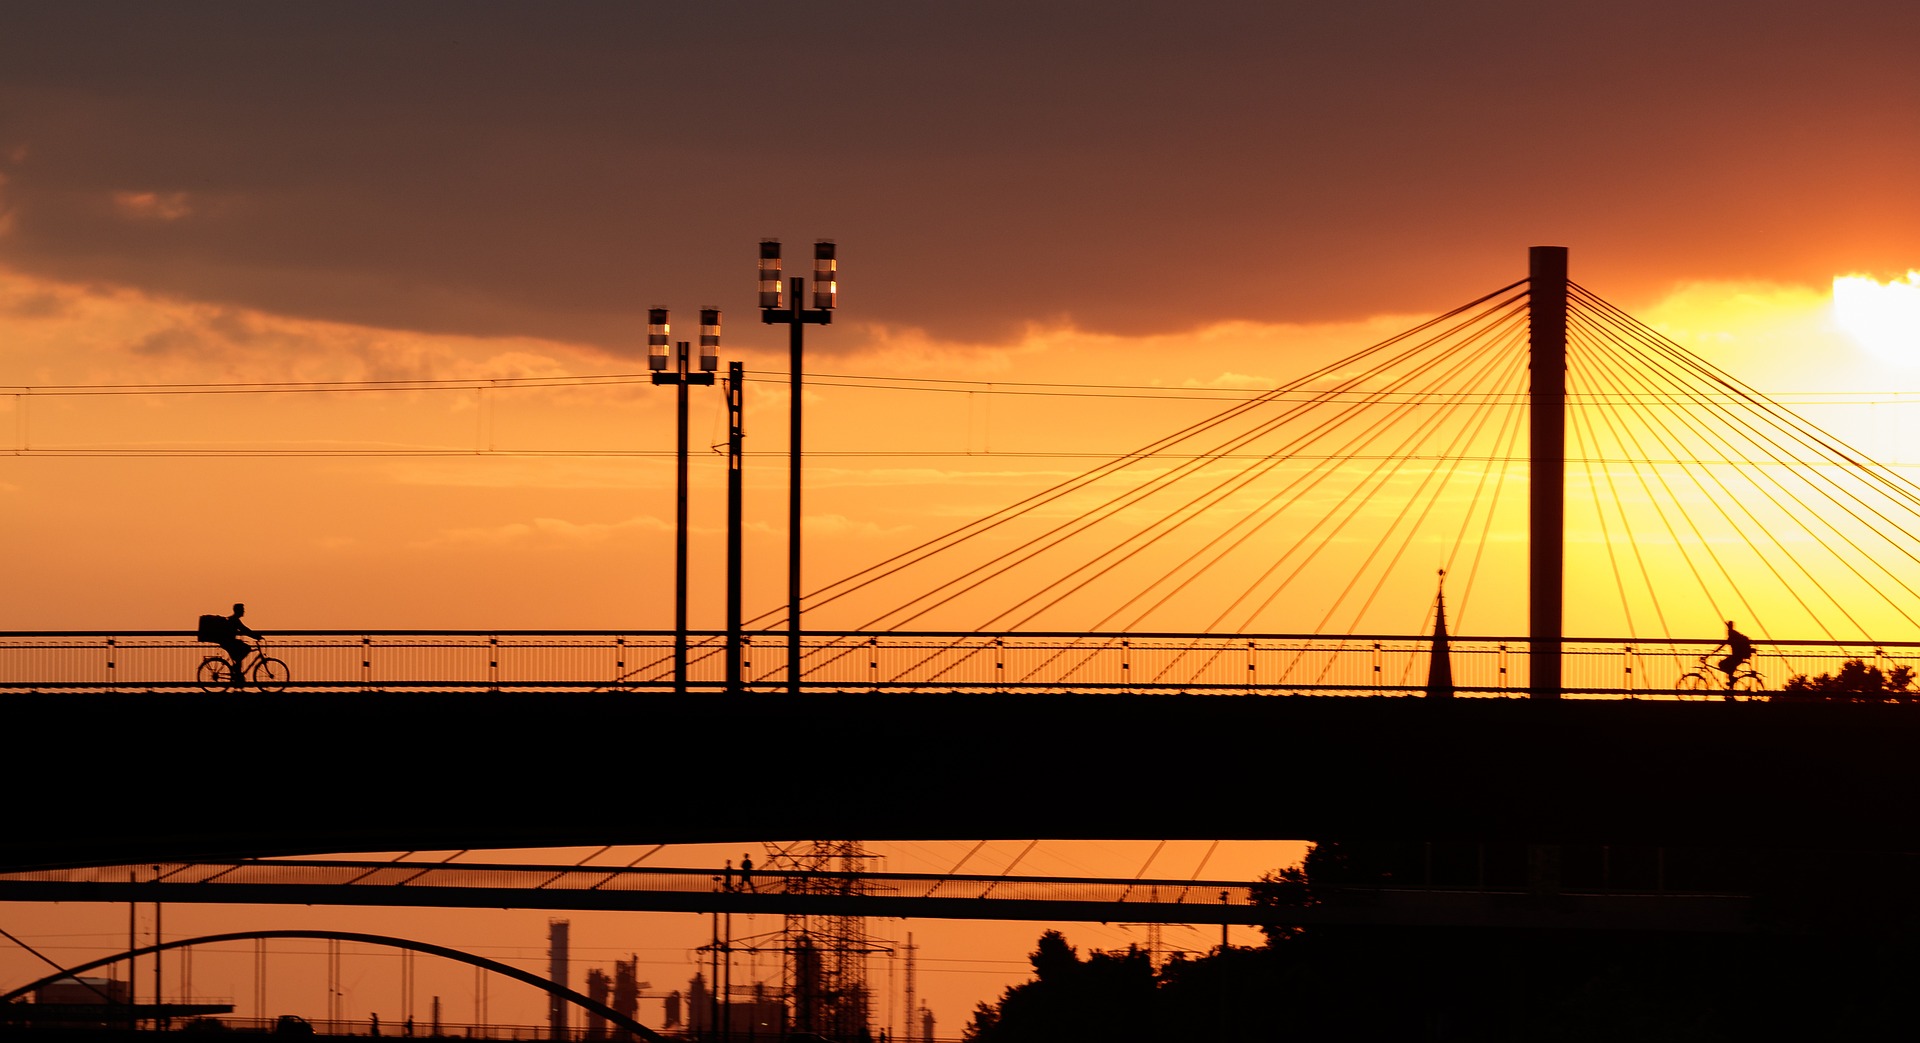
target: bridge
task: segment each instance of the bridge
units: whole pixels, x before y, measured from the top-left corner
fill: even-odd
[[[0,901],[85,901],[127,903],[438,907],[835,916],[1069,922],[1290,926],[1321,924],[1461,925],[1632,931],[1654,928],[1740,933],[1758,929],[1749,898],[1688,879],[1678,852],[1670,869],[1657,857],[1634,861],[1625,850],[1590,875],[1569,864],[1568,884],[1548,899],[1527,885],[1520,852],[1474,850],[1471,872],[1434,878],[1430,858],[1428,878],[1350,891],[1349,900],[1293,905],[1258,900],[1259,884],[1244,881],[851,872],[740,871],[733,868],[555,866],[407,860],[247,860],[35,870],[0,874]]]
[[[199,694],[191,678],[203,649],[174,631],[0,634],[0,679],[20,733],[58,736],[75,751],[58,778],[16,761],[9,791],[115,803],[153,777],[196,801],[249,784],[218,819],[183,821],[173,806],[137,800],[110,836],[29,820],[0,840],[4,865],[383,850],[819,837],[1399,837],[1576,842],[1861,844],[1911,850],[1917,830],[1887,811],[1920,796],[1903,760],[1917,730],[1898,690],[1873,706],[1787,705],[1767,698],[1787,680],[1861,658],[1896,676],[1920,648],[1920,488],[1567,279],[1565,249],[1534,248],[1527,277],[810,592],[801,608],[684,634],[692,651],[679,674],[676,633],[282,632],[270,636],[295,681],[278,699]],[[771,772],[809,772],[793,750],[853,743],[916,751],[913,771],[840,802],[769,802],[712,756],[722,746]],[[711,802],[613,823],[549,797],[514,822],[497,814],[527,794],[477,765],[507,763],[518,776],[613,784],[637,770],[700,783]],[[1746,701],[1689,705],[1675,685],[1717,641],[1694,621],[1737,618],[1757,635],[1764,690]],[[1209,802],[1139,778],[1107,777],[1097,801],[1071,791],[1106,749],[1182,750]],[[436,811],[423,822],[382,801],[389,791],[424,794]],[[1463,629],[1487,617],[1517,625],[1498,638]],[[1446,599],[1434,596],[1434,564],[1447,573]],[[1836,807],[1837,791],[1871,796]]]

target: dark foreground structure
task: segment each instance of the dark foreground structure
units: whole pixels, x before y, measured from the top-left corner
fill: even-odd
[[[161,695],[125,694],[12,695],[6,709],[16,743],[60,751],[54,767],[16,756],[0,767],[17,810],[0,836],[0,867],[310,853],[797,839],[1247,838],[1840,850],[1891,854],[1920,850],[1919,708],[1891,705],[1625,701],[1137,695],[820,694],[556,695],[507,694]],[[829,743],[877,750],[867,786],[815,785],[813,769],[784,752]],[[645,813],[610,815],[592,793],[648,793]],[[1150,751],[1163,770],[1133,773],[1115,765]]]
[[[1036,950],[1036,980],[981,1013],[974,1030],[983,1043],[1087,1039],[1710,1039],[1875,1037],[1905,1023],[1915,974],[1920,788],[1911,752],[1920,746],[1920,707],[1881,704],[1133,695],[926,694],[531,695],[18,695],[7,703],[15,741],[61,752],[54,768],[9,758],[4,767],[16,810],[0,840],[4,868],[343,852],[798,839],[1255,838],[1320,840],[1305,873],[1274,882],[1271,944],[1177,961],[1157,972],[1141,953],[1063,956],[1052,942]],[[1514,926],[1606,891],[1737,895],[1738,923],[1670,916],[1613,925],[1579,916],[1580,929]],[[813,742],[912,754],[876,757],[866,786],[815,785],[811,767],[781,755]],[[1508,897],[1477,897],[1485,922],[1420,915],[1473,887],[1507,889]],[[644,812],[612,814],[580,794],[643,794]],[[1131,774],[1143,750],[1163,769]]]

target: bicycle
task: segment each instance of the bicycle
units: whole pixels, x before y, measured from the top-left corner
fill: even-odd
[[[241,664],[246,681],[262,692],[277,693],[285,689],[291,674],[283,660],[266,655],[262,650],[264,642],[255,643],[251,656]],[[198,685],[207,693],[232,690],[232,664],[225,655],[208,655],[199,665],[196,677]]]
[[[1725,680],[1724,672],[1708,664],[1708,655],[1698,656],[1699,669],[1683,674],[1675,684],[1676,695],[1682,699],[1705,699],[1715,692],[1721,692],[1724,698],[1731,702],[1739,692],[1749,699],[1757,699],[1765,687],[1764,677],[1750,666],[1736,671],[1729,682]]]

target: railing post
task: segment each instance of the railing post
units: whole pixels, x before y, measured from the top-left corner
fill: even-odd
[[[362,676],[361,683],[363,692],[375,690],[372,679],[371,660],[372,637],[363,634],[362,640]]]
[[[110,636],[106,639],[106,654],[107,686],[110,691],[117,690],[116,655],[117,638]]]

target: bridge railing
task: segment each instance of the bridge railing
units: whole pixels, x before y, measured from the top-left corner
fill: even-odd
[[[800,687],[826,691],[1104,691],[1235,694],[1402,695],[1424,691],[1431,663],[1431,640],[1410,636],[980,633],[926,632],[805,633]],[[660,631],[315,631],[275,631],[266,637],[266,652],[288,663],[292,689],[336,691],[661,691],[673,689],[674,634]],[[220,651],[183,631],[76,631],[72,632],[0,632],[0,690],[197,691],[196,670],[203,659]],[[1712,640],[1569,639],[1564,646],[1564,692],[1572,697],[1671,697],[1679,679],[1714,649]],[[1771,691],[1793,675],[1829,673],[1855,658],[1887,668],[1920,665],[1920,642],[1761,641],[1754,663]],[[1458,637],[1451,640],[1450,660],[1456,695],[1490,697],[1522,695],[1530,683],[1525,638]],[[775,690],[787,688],[785,635],[762,633],[747,638],[742,653],[748,689]],[[724,633],[692,632],[688,684],[699,691],[724,687]]]

